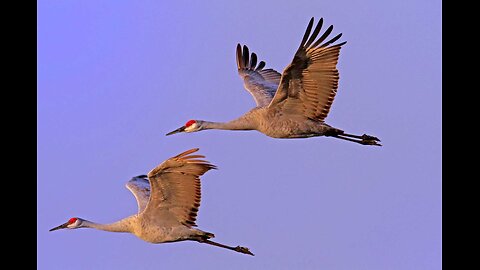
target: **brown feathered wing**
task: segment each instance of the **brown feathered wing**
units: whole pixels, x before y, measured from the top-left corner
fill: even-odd
[[[187,226],[196,226],[195,222],[201,199],[201,187],[200,178],[206,171],[217,168],[208,161],[201,159],[205,157],[201,155],[190,155],[198,150],[198,148],[193,148],[165,161],[148,173],[151,190],[149,202],[142,214],[144,218],[152,219],[149,221],[164,225],[168,223],[175,224],[181,223]]]
[[[331,46],[330,45],[339,39],[342,34],[339,34],[327,42],[323,42],[333,30],[333,26],[329,27],[320,38],[316,39],[319,33],[323,23],[323,19],[321,19],[310,36],[313,25],[313,17],[309,23],[302,41],[290,65],[285,68],[282,75],[279,87],[268,108],[280,109],[285,114],[298,115],[303,117],[320,121],[324,121],[328,114],[336,94],[338,86],[339,74],[336,67],[338,60],[340,49],[346,42],[344,42]]]

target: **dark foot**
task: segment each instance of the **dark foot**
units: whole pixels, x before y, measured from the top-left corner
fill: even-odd
[[[376,137],[365,134],[364,134],[361,136],[362,140],[366,140],[368,141],[373,140],[371,141],[376,141],[380,142],[381,140]]]
[[[381,144],[374,140],[363,140],[359,142],[363,145],[369,145],[382,146]]]
[[[248,254],[254,256],[254,254],[249,251],[249,249],[245,247],[238,246],[234,248],[234,250],[241,253]]]
[[[368,145],[383,146],[379,143],[380,141],[381,140],[376,137],[365,134],[361,135],[363,136],[358,135],[343,133],[344,134],[333,135],[329,135],[340,139],[341,139],[357,143],[364,145]]]
[[[381,140],[376,137],[365,134],[364,133],[361,137],[361,139],[362,139],[360,143],[364,145],[370,145],[383,146],[379,143],[380,141]]]

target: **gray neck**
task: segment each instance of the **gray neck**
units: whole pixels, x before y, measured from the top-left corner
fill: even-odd
[[[83,220],[82,227],[98,229],[99,230],[114,232],[132,232],[132,223],[135,216],[132,216],[125,218],[116,222],[108,224],[101,224],[85,220]]]
[[[203,129],[209,129],[228,130],[252,130],[256,129],[255,121],[254,123],[250,118],[246,117],[240,117],[240,118],[227,122],[215,122],[203,121],[202,125]]]

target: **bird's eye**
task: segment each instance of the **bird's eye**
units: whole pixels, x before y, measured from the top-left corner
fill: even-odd
[[[195,123],[197,122],[194,120],[190,120],[184,125],[187,127],[188,127],[194,124]]]

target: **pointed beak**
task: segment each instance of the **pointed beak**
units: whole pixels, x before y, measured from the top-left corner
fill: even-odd
[[[67,228],[68,224],[68,223],[68,222],[61,225],[51,229],[48,231],[53,231],[61,229]]]
[[[184,126],[183,126],[179,128],[166,134],[166,136],[172,135],[177,133],[184,132],[184,131],[186,127]]]

